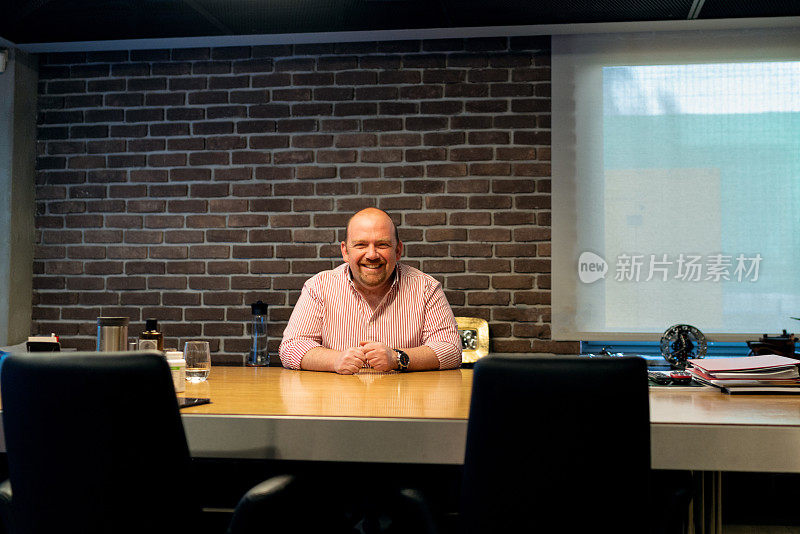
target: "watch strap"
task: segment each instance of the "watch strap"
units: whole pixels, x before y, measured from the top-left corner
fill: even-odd
[[[398,368],[396,369],[400,372],[404,372],[408,370],[409,358],[408,354],[401,350],[398,349],[394,349],[397,355]]]

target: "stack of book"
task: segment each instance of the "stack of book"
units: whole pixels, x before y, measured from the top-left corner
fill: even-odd
[[[800,361],[780,355],[759,355],[743,357],[696,359],[687,360],[691,367],[688,369],[697,382],[721,388],[727,393],[736,394],[740,393],[753,394],[800,394]]]

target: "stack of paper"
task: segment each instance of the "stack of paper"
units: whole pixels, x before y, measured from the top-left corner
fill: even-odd
[[[761,355],[754,356],[726,358],[692,359],[687,361],[692,366],[688,369],[692,374],[694,379],[701,383],[723,388],[729,393],[800,393],[800,361],[780,355]]]

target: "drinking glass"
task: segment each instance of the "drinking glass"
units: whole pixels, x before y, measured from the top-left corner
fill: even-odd
[[[205,341],[187,341],[184,346],[183,354],[186,361],[186,381],[193,383],[197,383],[205,381],[208,377],[211,368],[209,342]]]

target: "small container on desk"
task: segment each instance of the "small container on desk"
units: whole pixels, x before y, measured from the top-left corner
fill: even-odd
[[[252,323],[251,327],[252,343],[246,362],[247,366],[270,366],[270,356],[268,350],[267,319],[268,305],[260,300],[255,303],[251,304],[252,316]]]

